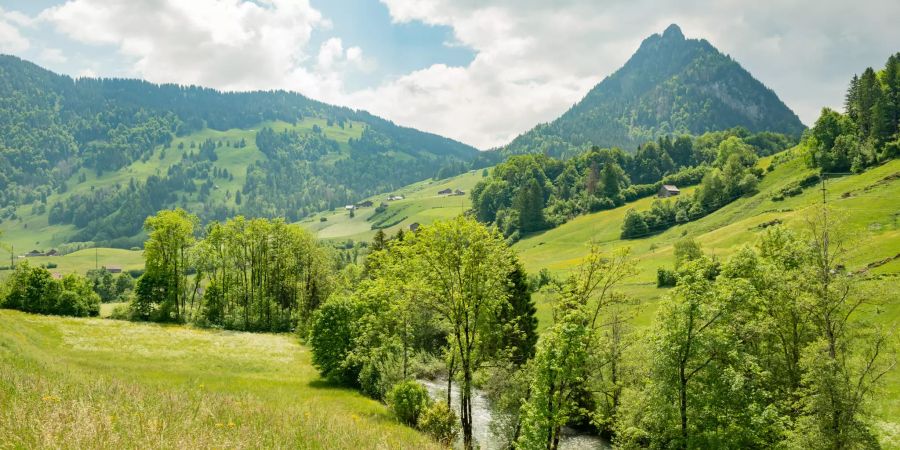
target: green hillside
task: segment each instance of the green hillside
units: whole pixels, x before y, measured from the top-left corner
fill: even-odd
[[[694,238],[706,252],[724,259],[745,245],[754,243],[766,225],[779,221],[789,227],[802,228],[813,209],[822,204],[821,184],[806,188],[798,195],[776,202],[772,198],[784,188],[801,180],[811,172],[795,150],[762,159],[759,164],[765,167],[781,159],[760,183],[758,194],[740,199],[701,219],[673,227],[661,233],[642,238],[627,240],[620,239],[622,223],[627,209],[647,210],[654,199],[646,198],[615,209],[579,217],[552,230],[527,236],[513,246],[530,274],[545,268],[560,278],[570,274],[588,253],[590,241],[597,242],[605,252],[628,246],[636,260],[638,272],[626,285],[627,293],[641,300],[634,320],[640,327],[652,323],[658,300],[668,291],[656,287],[656,271],[661,267],[672,269],[674,262],[673,244],[684,238]],[[875,315],[877,322],[887,325],[900,323],[900,219],[897,199],[900,194],[900,160],[893,160],[858,175],[831,177],[826,180],[826,200],[832,212],[832,219],[843,227],[849,237],[846,256],[848,270],[860,271],[865,280],[862,288],[878,292],[879,306],[868,308],[866,315]],[[880,432],[888,448],[900,448],[900,422],[900,372],[892,371],[885,383],[887,388],[877,406]],[[538,314],[543,329],[551,322],[551,295],[540,291],[537,295]]]
[[[218,205],[228,211],[240,211],[241,207],[236,202],[236,195],[246,183],[247,168],[267,157],[256,147],[255,135],[261,128],[270,128],[276,131],[312,132],[313,127],[319,127],[323,135],[336,142],[346,150],[350,139],[359,138],[364,128],[359,122],[355,128],[341,127],[336,124],[328,125],[326,119],[306,118],[294,124],[283,122],[267,122],[250,129],[234,129],[223,131],[207,129],[182,137],[174,138],[169,148],[157,147],[144,159],[135,161],[116,171],[105,172],[99,175],[93,170],[82,168],[71,174],[66,181],[68,188],[65,192],[53,192],[46,197],[46,205],[62,203],[98,190],[119,188],[128,185],[131,180],[145,180],[149,177],[164,175],[177,166],[191,153],[197,153],[197,146],[208,140],[223,146],[216,148],[217,159],[213,167],[220,171],[226,171],[232,176],[215,178],[214,185],[207,196],[202,196],[199,190],[188,192],[182,189],[170,192],[179,199],[178,205],[193,211],[209,211],[212,205]],[[80,229],[74,224],[50,223],[50,210],[40,204],[26,204],[15,209],[17,217],[0,221],[3,242],[13,245],[16,255],[21,255],[33,249],[48,250],[78,240]],[[132,241],[137,245],[144,239],[139,236]],[[246,144],[243,148],[232,144],[242,141]],[[8,260],[8,250],[4,249],[3,253]]]
[[[356,210],[352,219],[348,211],[342,207],[315,215],[301,221],[300,224],[316,234],[320,239],[366,241],[371,239],[376,232],[377,227],[381,227],[387,235],[395,234],[400,229],[408,230],[410,224],[417,223],[426,225],[435,221],[454,217],[471,208],[470,190],[483,178],[482,170],[474,170],[464,174],[441,180],[427,180],[412,184],[388,193],[384,193],[364,199],[373,201],[373,207],[361,208]],[[463,191],[466,195],[455,195],[437,194],[446,189]],[[386,203],[387,207],[384,212],[378,213],[374,210],[382,203]],[[388,196],[403,196],[402,200],[388,200]]]
[[[804,128],[798,117],[769,89],[728,56],[720,52],[705,39],[686,39],[678,25],[671,25],[661,34],[654,34],[643,41],[637,51],[624,66],[597,85],[581,100],[559,118],[547,124],[542,124],[523,134],[501,149],[505,154],[542,153],[555,156],[572,155],[592,145],[630,149],[663,135],[680,134],[698,134],[740,126],[753,132],[770,131],[798,136]]]
[[[301,448],[320,449],[343,448],[435,448],[429,438],[395,421],[383,404],[348,389],[329,386],[310,363],[310,352],[291,335],[240,333],[95,319],[78,319],[33,315],[0,309],[0,443],[11,448]]]
[[[486,157],[470,146],[446,138],[397,125],[362,111],[329,105],[285,91],[226,93],[204,88],[154,84],[138,80],[73,78],[56,74],[15,57],[0,54],[0,220],[14,242],[25,247],[55,245],[65,241],[96,242],[126,249],[136,242],[144,218],[163,208],[186,207],[206,222],[242,214],[250,216],[300,218],[426,178],[453,175],[486,164]]]

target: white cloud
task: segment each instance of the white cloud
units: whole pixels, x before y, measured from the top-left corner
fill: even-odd
[[[174,0],[70,0],[63,4],[47,9],[40,14],[40,19],[50,23],[60,32],[82,43],[113,46],[132,62],[132,74],[157,82],[174,82],[203,85],[229,90],[284,88],[304,90],[303,82],[313,82],[315,77],[302,68],[301,63],[309,57],[304,51],[314,27],[326,28],[330,24],[305,0],[265,0],[256,2],[240,0],[193,0],[189,2]]]
[[[62,64],[68,62],[68,57],[60,49],[54,48],[44,48],[38,57],[39,61],[49,64]]]
[[[27,25],[26,16],[14,11],[8,12],[0,8],[0,52],[5,53],[19,53],[27,50],[30,46],[30,41],[21,34],[19,27]]]

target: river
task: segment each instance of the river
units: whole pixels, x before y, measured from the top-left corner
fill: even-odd
[[[500,444],[490,431],[490,425],[492,414],[488,399],[481,391],[476,389],[473,393],[472,407],[473,436],[482,450],[494,450],[499,448]],[[564,429],[560,442],[560,450],[611,449],[611,447],[606,441],[597,436],[579,433],[570,429]],[[446,400],[446,380],[417,380],[426,387],[431,397],[436,400]],[[458,384],[454,384],[452,389],[454,410],[458,409],[460,399]]]

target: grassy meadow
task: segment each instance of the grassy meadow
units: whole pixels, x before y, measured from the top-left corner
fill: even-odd
[[[26,261],[33,266],[52,264],[56,263],[57,267],[48,269],[52,272],[63,274],[73,273],[84,274],[88,271],[97,267],[109,267],[116,266],[125,271],[144,268],[143,252],[139,250],[130,250],[110,248],[91,248],[76,251],[62,256],[51,256],[16,258],[16,264]],[[11,272],[10,270],[0,270],[0,280],[5,280]],[[0,261],[0,265],[8,265],[10,261]]]
[[[375,206],[371,208],[361,208],[355,211],[353,219],[349,216],[349,212],[342,208],[317,214],[301,221],[300,225],[314,233],[318,238],[328,240],[370,240],[376,232],[372,227],[379,220],[391,225],[383,229],[389,235],[394,234],[400,229],[408,230],[409,224],[416,223],[426,225],[438,220],[453,218],[471,207],[471,200],[468,194],[478,181],[483,178],[482,170],[474,170],[457,176],[442,180],[427,180],[408,185],[393,192],[376,195],[364,200],[371,200]],[[445,189],[465,191],[465,195],[439,195],[438,192]],[[384,213],[376,215],[374,208],[383,202],[389,205]],[[387,201],[389,195],[399,195],[405,198],[401,200]]]
[[[434,448],[428,437],[398,423],[381,404],[354,391],[330,386],[321,380],[310,362],[310,352],[292,335],[252,334],[97,319],[80,319],[33,315],[0,309],[0,448],[310,448]]]

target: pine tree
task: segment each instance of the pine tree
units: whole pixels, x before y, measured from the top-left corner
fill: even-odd
[[[375,235],[374,235],[371,248],[373,252],[383,250],[386,246],[386,237],[384,232],[382,229],[378,229]]]
[[[858,119],[859,93],[859,77],[855,74],[851,80],[851,81],[845,97],[844,108],[845,108],[845,112],[855,123]]]
[[[876,106],[880,103],[882,95],[881,87],[874,70],[870,67],[865,70],[859,80],[857,112],[858,118],[857,123],[859,127],[861,141],[874,137],[878,121]]]
[[[516,196],[514,203],[514,207],[519,213],[519,228],[525,232],[535,231],[544,228],[545,222],[543,214],[544,204],[543,190],[541,188],[536,179],[531,179],[528,183]]]

